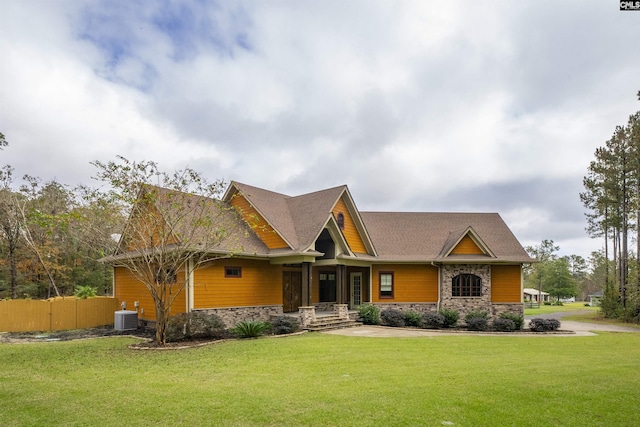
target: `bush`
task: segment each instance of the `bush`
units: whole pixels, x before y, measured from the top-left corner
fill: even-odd
[[[506,313],[500,313],[499,318],[513,321],[515,326],[515,330],[522,330],[524,325],[524,319],[523,315],[519,315],[514,313],[504,312]]]
[[[543,304],[543,305],[548,306],[552,305],[552,303],[547,301],[546,300]]]
[[[369,325],[380,325],[380,309],[374,305],[370,304],[363,304],[358,307],[358,314],[360,319],[364,324]]]
[[[422,323],[423,315],[415,311],[410,310],[410,311],[405,312],[405,323],[407,326],[420,327]]]
[[[444,318],[444,325],[442,325],[446,328],[450,328],[455,327],[459,319],[459,314],[456,310],[448,309],[444,308],[439,311],[439,315],[440,313]]]
[[[444,327],[446,319],[444,315],[440,313],[432,312],[425,312],[422,317],[422,327],[429,329],[436,329]]]
[[[515,330],[516,330],[516,325],[514,321],[510,319],[501,317],[494,319],[493,324],[493,328],[495,331],[504,332],[511,332]]]
[[[194,339],[219,339],[228,336],[224,322],[216,314],[208,314],[204,312],[195,311],[188,313],[184,313],[171,317],[167,325],[167,341],[171,342]]]
[[[271,323],[271,330],[274,334],[278,335],[295,333],[300,330],[300,324],[297,318],[291,317],[285,316],[287,317],[280,317]]]
[[[97,296],[97,289],[91,286],[87,285],[81,286],[83,285],[75,287],[74,295],[76,298],[83,299],[91,298]]]
[[[561,324],[559,320],[553,319],[549,319],[535,318],[530,320],[529,326],[530,330],[535,332],[554,331],[559,329]]]
[[[608,285],[605,290],[603,295],[600,301],[600,309],[602,313],[605,318],[619,318],[622,313],[622,306],[619,293],[616,287]]]
[[[469,330],[476,331],[483,331],[487,330],[488,326],[488,319],[481,317],[473,317],[467,320],[466,321],[467,327]]]
[[[404,312],[396,309],[384,309],[380,314],[381,320],[384,325],[395,327],[405,327],[405,317]]]
[[[555,319],[546,319],[548,320],[547,324],[550,329],[549,330],[555,331],[559,329],[561,324],[561,323],[559,320]]]
[[[465,315],[465,323],[468,323],[470,319],[478,318],[482,318],[486,320],[488,320],[489,316],[488,312],[484,311],[471,311]]]
[[[253,321],[240,321],[235,327],[231,329],[231,332],[241,338],[254,338],[258,337],[262,335],[271,328],[271,324],[269,322]]]

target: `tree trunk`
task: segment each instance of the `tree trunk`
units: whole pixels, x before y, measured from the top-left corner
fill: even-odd
[[[12,300],[17,298],[17,268],[16,255],[15,253],[17,248],[16,247],[15,242],[10,242],[9,247],[10,271],[10,282]]]

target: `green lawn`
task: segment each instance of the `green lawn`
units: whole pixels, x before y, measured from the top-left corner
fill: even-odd
[[[133,338],[109,338],[80,341],[25,344],[0,344],[0,426],[162,425],[279,426],[297,425],[370,426],[402,425],[411,426],[551,426],[637,426],[637,409],[640,405],[640,368],[640,334],[606,333],[593,337],[547,337],[443,336],[406,339],[347,337],[313,333],[283,338],[233,341],[193,349],[173,351],[138,351],[127,349]]]
[[[598,307],[586,307],[584,302],[578,302],[574,303],[567,303],[562,306],[547,305],[543,305],[538,308],[525,308],[525,315],[531,315],[546,314],[556,312],[568,312],[589,310],[590,311],[599,312],[600,308]]]

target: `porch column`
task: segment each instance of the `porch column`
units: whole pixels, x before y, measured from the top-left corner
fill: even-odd
[[[337,265],[336,268],[336,299],[338,304],[344,304],[346,301],[345,294],[346,296],[346,270],[345,266],[341,265]]]
[[[301,301],[304,306],[312,306],[312,291],[311,287],[312,283],[311,276],[311,263],[307,262],[302,262],[302,290]]]
[[[307,327],[316,320],[315,313],[315,306],[300,306],[299,309],[299,316],[302,329]]]

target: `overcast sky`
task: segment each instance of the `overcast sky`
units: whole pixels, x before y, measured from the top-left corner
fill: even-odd
[[[525,247],[552,238],[564,254],[588,255],[603,244],[586,236],[583,208],[579,200],[583,178],[594,153],[633,112],[640,110],[636,94],[640,88],[640,12],[620,12],[618,0],[532,1],[298,1],[145,1],[3,0],[0,15],[0,130],[11,144],[0,152],[0,165],[11,164],[18,175],[27,174],[72,185],[91,182],[96,170],[88,162],[114,160],[117,154],[133,160],[155,160],[167,171],[190,166],[211,179],[234,180],[291,195],[347,184],[360,210],[499,212]]]

